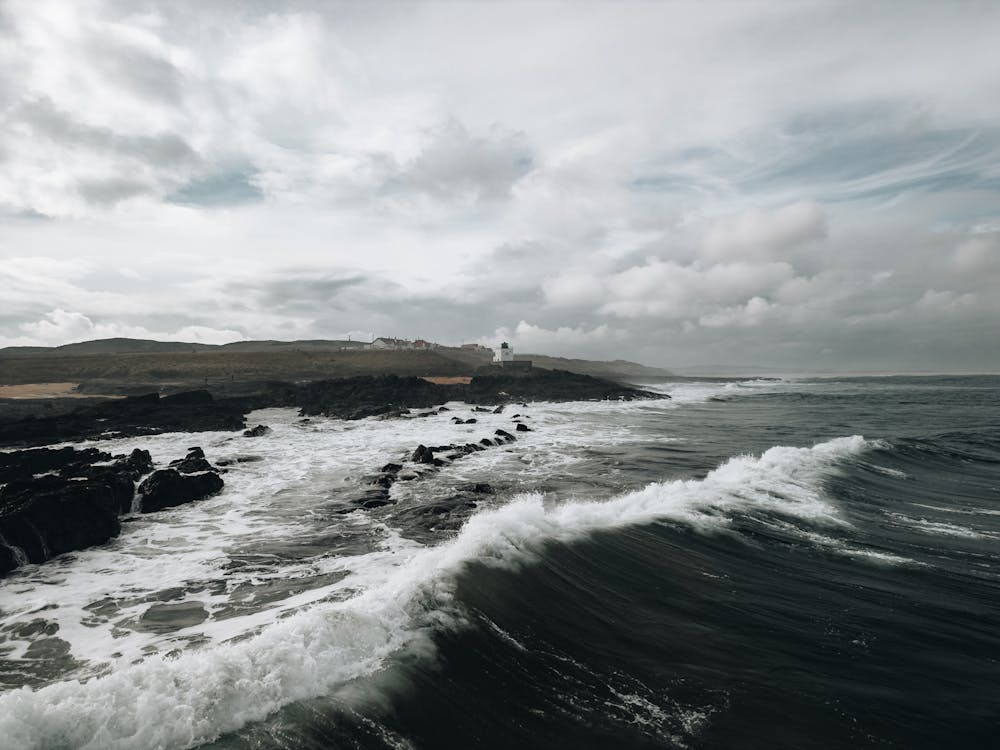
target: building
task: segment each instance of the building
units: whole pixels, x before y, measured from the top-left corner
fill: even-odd
[[[514,361],[514,354],[512,349],[507,342],[503,342],[499,347],[494,349],[493,363],[502,365]]]
[[[390,350],[409,349],[413,348],[412,342],[406,340],[387,337],[378,337],[372,343],[372,348],[382,350]]]
[[[412,348],[417,349],[430,349],[435,348],[438,346],[432,342],[427,341],[422,339],[418,339],[412,342]]]

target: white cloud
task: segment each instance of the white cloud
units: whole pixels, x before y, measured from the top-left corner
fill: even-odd
[[[824,238],[827,233],[827,224],[823,209],[813,201],[802,201],[785,206],[773,211],[752,210],[714,222],[707,231],[703,242],[702,253],[707,260],[721,261],[734,259],[751,260],[768,260],[787,257],[788,251],[808,242]]]

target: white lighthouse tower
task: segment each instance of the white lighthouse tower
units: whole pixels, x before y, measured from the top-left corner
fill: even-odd
[[[504,366],[505,364],[514,362],[514,354],[513,350],[507,342],[503,342],[499,347],[494,349],[493,363],[497,365]]]

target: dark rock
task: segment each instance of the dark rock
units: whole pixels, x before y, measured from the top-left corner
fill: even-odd
[[[53,471],[63,471],[92,464],[99,461],[108,461],[112,459],[112,455],[93,448],[78,450],[70,447],[56,449],[44,448],[5,452],[0,452],[0,483],[5,483],[13,480],[30,478],[35,475]]]
[[[533,430],[523,423],[517,423],[516,428],[516,432],[528,432]]]
[[[396,474],[403,468],[402,465],[395,463],[388,463],[379,470],[383,473]]]
[[[472,409],[473,412],[486,413],[492,413],[493,409],[477,406]]]
[[[415,463],[421,463],[428,464],[433,463],[434,460],[433,451],[421,444],[415,450],[411,456],[411,461]]]
[[[493,409],[492,413],[495,414],[500,414],[504,411],[504,407],[502,404]]]
[[[437,410],[437,413],[440,413],[452,411],[447,407],[445,406],[440,406]]]
[[[271,428],[265,425],[259,424],[258,425],[243,432],[243,437],[259,437],[271,432]]]
[[[476,484],[466,485],[461,488],[463,491],[475,494],[488,494],[492,495],[496,493],[494,489],[489,483],[474,483]]]
[[[144,475],[153,471],[154,467],[152,459],[148,450],[134,449],[128,456],[118,461],[116,465],[120,465],[124,469],[128,471],[134,480]]]
[[[507,442],[511,442],[517,439],[512,434],[502,429],[497,429],[494,434],[498,437],[503,439]]]
[[[474,418],[469,418],[464,421],[464,424],[475,424],[479,421],[478,420]]]
[[[171,468],[156,471],[144,480],[138,489],[141,502],[141,513],[148,513],[184,504],[205,498],[220,491],[225,483],[217,473],[209,472],[188,475],[182,474]]]
[[[0,562],[0,569],[12,561],[16,565],[25,562],[40,563],[56,555],[104,543],[120,532],[119,505],[114,488],[101,479],[68,480],[60,477],[51,476],[33,480],[20,480],[5,485],[0,492],[0,535],[8,551]]]
[[[189,452],[185,458],[175,460],[170,462],[169,466],[182,474],[192,474],[209,471],[215,471],[215,467],[210,464],[205,457],[202,448],[189,448]]]
[[[484,438],[480,440],[480,444],[484,446],[490,447],[495,445],[494,441],[488,438]]]
[[[168,432],[244,429],[243,405],[240,401],[226,400],[215,401],[208,391],[194,391],[162,397],[155,393],[86,405],[71,412],[36,418],[0,422],[0,445],[41,445],[62,441],[98,438],[103,435],[132,436]]]

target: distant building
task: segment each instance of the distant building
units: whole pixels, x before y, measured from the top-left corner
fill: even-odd
[[[427,341],[422,339],[418,339],[412,342],[412,348],[417,349],[429,349],[436,348],[437,345],[432,342]]]
[[[390,350],[409,349],[413,348],[413,343],[407,340],[385,337],[381,337],[375,339],[372,343],[372,349]]]
[[[487,348],[477,343],[464,343],[466,344],[461,344],[460,348],[466,350],[481,350]]]
[[[514,357],[513,350],[507,342],[503,342],[499,347],[494,349],[494,353],[493,360],[494,364],[502,364],[514,361]]]

